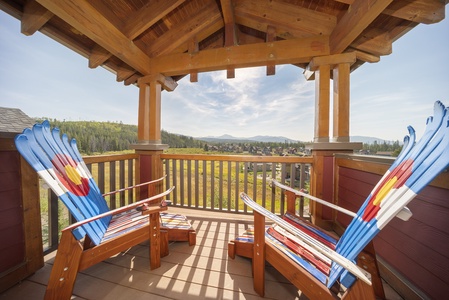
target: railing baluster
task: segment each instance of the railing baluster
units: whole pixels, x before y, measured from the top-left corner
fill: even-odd
[[[219,199],[221,199],[219,202],[219,210],[222,211],[223,209],[223,173],[223,162],[221,161],[219,161],[219,184],[218,182],[219,190]]]
[[[176,160],[172,160],[172,169],[173,179],[172,177],[173,182],[173,186],[175,186],[175,188],[172,193],[173,197],[173,204],[176,205],[177,205],[177,196],[179,192],[179,188],[177,185],[177,180],[178,176],[177,169],[177,162]]]
[[[116,187],[116,166],[115,161],[111,161],[110,163],[109,161],[109,191],[113,191],[117,190]],[[116,204],[116,194],[113,194],[109,196],[110,198],[110,209],[115,209],[117,205]]]
[[[187,206],[190,207],[191,207],[192,203],[191,201],[192,195],[192,187],[191,164],[191,162],[193,161],[189,160],[187,162],[187,187],[188,201]]]
[[[120,160],[119,163],[119,189],[121,189],[125,188],[125,160]],[[124,206],[126,204],[125,197],[125,193],[124,191],[119,193],[120,206]]]
[[[134,183],[134,179],[133,181],[134,175],[134,160],[130,159],[127,160],[128,170],[128,181],[127,186],[132,186]],[[134,201],[134,192],[131,188],[129,191],[128,189],[128,204],[133,203]]]
[[[206,209],[207,207],[207,161],[205,160],[203,160],[203,170],[202,168],[203,176],[203,209]]]
[[[237,212],[239,211],[239,193],[240,173],[240,166],[239,162],[235,162],[235,204],[234,211]]]
[[[232,166],[231,161],[228,161],[227,164],[227,175],[228,173],[227,180],[227,211],[231,211],[232,205],[232,195],[231,191],[232,185]]]
[[[195,208],[198,208],[199,206],[199,184],[200,186],[199,179],[199,161],[197,160],[195,160]]]
[[[211,184],[211,191],[210,189],[211,195],[211,203],[210,208],[212,211],[215,207],[215,179],[214,181],[215,175],[215,166],[214,161],[212,161],[210,162],[211,166],[210,170],[211,178],[210,176]]]
[[[179,183],[180,195],[180,205],[183,206],[184,206],[184,196],[185,184],[184,167],[184,160],[180,159],[182,160],[179,160],[180,184]]]

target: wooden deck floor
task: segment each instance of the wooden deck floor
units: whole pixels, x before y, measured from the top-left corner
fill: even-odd
[[[252,216],[241,216],[192,210],[181,211],[188,216],[197,232],[197,245],[190,247],[187,242],[181,242],[171,243],[169,247],[170,254],[162,259],[162,266],[152,272],[149,268],[149,257],[148,244],[138,245],[130,249],[125,253],[121,253],[78,274],[72,299],[168,299],[262,299],[253,291],[253,285],[250,260],[239,257],[233,260],[227,257],[227,242],[244,231],[252,222]],[[54,252],[46,256],[45,266],[29,278],[0,295],[0,299],[42,299],[45,291],[53,261]],[[273,268],[267,265],[266,272],[266,292],[265,299],[307,299],[304,295],[288,282]],[[402,299],[387,288],[388,299]],[[180,210],[170,208],[174,213]]]

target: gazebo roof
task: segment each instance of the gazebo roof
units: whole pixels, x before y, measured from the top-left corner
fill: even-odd
[[[175,0],[156,1],[124,0],[111,1],[93,0],[88,1],[52,0],[25,1],[21,0],[0,0],[0,8],[21,21],[21,32],[29,36],[38,30],[86,57],[91,68],[102,66],[117,74],[117,81],[123,81],[126,85],[136,83],[141,76],[159,74],[178,80],[188,74],[216,70],[228,70],[228,77],[233,77],[232,73],[235,68],[254,66],[268,66],[267,74],[274,74],[274,64],[291,64],[307,69],[312,58],[350,52],[356,52],[356,61],[352,64],[351,71],[366,62],[378,62],[380,57],[392,53],[392,43],[419,24],[436,23],[443,19],[447,0],[380,0],[376,1],[354,0]]]

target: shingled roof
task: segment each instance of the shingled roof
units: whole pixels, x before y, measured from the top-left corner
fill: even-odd
[[[35,122],[35,120],[31,118],[22,111],[16,108],[12,108],[0,107],[0,137],[6,137],[13,136],[18,133],[21,133],[25,128],[33,126]]]

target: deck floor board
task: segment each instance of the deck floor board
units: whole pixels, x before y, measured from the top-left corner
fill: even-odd
[[[233,259],[228,258],[227,251],[228,242],[244,231],[252,222],[252,216],[241,216],[193,210],[181,210],[174,208],[169,208],[175,212],[181,212],[189,217],[197,233],[197,244],[191,247],[185,242],[174,242],[169,245],[170,254],[161,259],[161,267],[155,270],[150,270],[148,243],[137,245],[124,252],[114,256],[79,273],[75,285],[73,299],[149,299],[205,299],[263,299],[254,292],[250,260],[240,257]],[[0,299],[42,299],[53,263],[55,252],[45,256],[45,266],[30,277],[0,295]],[[266,292],[265,299],[308,299],[273,268],[267,265],[266,270]]]

